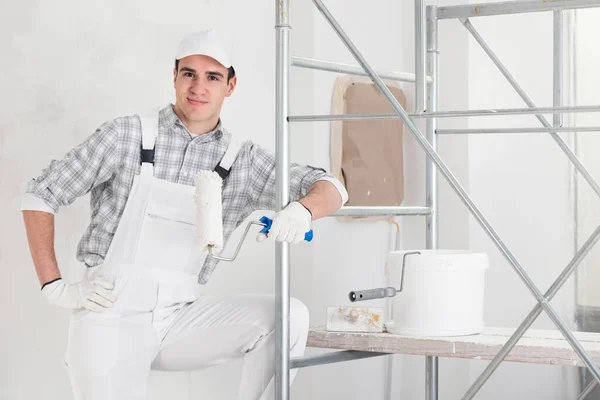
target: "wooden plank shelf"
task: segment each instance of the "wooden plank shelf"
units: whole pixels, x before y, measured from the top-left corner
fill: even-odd
[[[514,328],[505,328],[487,327],[481,334],[465,336],[445,337],[414,337],[402,336],[389,333],[370,333],[336,332],[327,331],[324,326],[310,328],[308,339],[308,347],[334,349],[379,352],[388,353],[461,358],[483,360],[491,360],[514,331]],[[558,330],[548,330],[530,329],[517,344],[507,357],[506,361],[515,362],[571,366],[584,366],[580,359]],[[600,333],[574,332],[575,336],[596,364],[600,363]]]

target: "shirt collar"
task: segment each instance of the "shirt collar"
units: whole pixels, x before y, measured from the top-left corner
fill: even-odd
[[[173,106],[173,104],[168,104],[167,106],[160,111],[161,122],[168,128],[172,128],[174,125],[179,124],[183,125],[174,111]]]
[[[161,122],[169,131],[174,128],[175,128],[189,138],[201,140],[202,142],[219,139],[223,136],[224,128],[221,120],[219,119],[217,126],[211,131],[199,136],[191,135],[186,126],[181,121],[173,109],[174,105],[170,104],[160,111],[160,116]]]

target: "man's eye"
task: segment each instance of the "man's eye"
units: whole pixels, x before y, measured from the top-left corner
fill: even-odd
[[[211,75],[209,76],[209,80],[213,80],[217,81],[219,80],[217,76]]]
[[[193,73],[189,72],[185,72],[184,75],[186,77],[193,77]]]

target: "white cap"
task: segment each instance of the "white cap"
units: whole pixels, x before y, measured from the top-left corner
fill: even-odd
[[[209,30],[193,32],[183,38],[176,53],[175,59],[178,60],[191,55],[205,55],[210,57],[221,63],[224,67],[229,68],[231,63],[224,46],[214,29]]]

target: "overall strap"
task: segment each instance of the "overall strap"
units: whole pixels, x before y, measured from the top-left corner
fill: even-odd
[[[232,165],[237,157],[239,151],[243,144],[243,142],[231,135],[229,141],[228,148],[225,154],[219,163],[215,168],[214,171],[220,175],[223,180],[228,176]]]
[[[149,111],[139,115],[141,123],[142,131],[141,160],[141,174],[153,175],[155,147],[155,143],[158,133],[159,109],[153,109]]]

